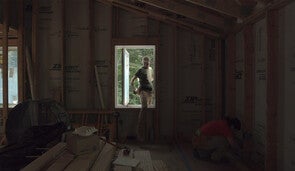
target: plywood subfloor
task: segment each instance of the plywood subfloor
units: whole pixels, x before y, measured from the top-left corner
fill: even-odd
[[[219,164],[201,160],[194,158],[192,152],[192,148],[189,143],[178,144],[170,143],[145,143],[127,142],[125,145],[135,150],[150,150],[152,160],[161,160],[166,163],[169,171],[238,171],[236,170],[243,171],[248,171],[249,169],[243,165],[239,163],[223,163]]]

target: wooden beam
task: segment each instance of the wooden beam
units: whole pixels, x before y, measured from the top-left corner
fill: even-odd
[[[206,114],[205,109],[206,111],[206,106],[205,102],[206,100],[205,87],[206,89],[205,80],[206,76],[205,69],[206,64],[204,63],[207,61],[205,61],[207,53],[206,54],[207,49],[206,42],[207,38],[205,36],[201,36],[200,40],[199,40],[201,43],[201,60],[200,59],[201,65],[201,98],[202,102],[201,107],[201,119],[202,123],[200,124],[204,124],[206,121]]]
[[[3,11],[2,9],[3,15],[3,41],[2,39],[3,46],[2,55],[3,53],[2,64],[2,83],[3,87],[2,92],[3,96],[1,97],[0,98],[3,98],[3,123],[4,131],[5,133],[6,122],[8,114],[8,31],[9,27],[8,14],[9,13],[8,8],[8,0],[4,0],[3,3]]]
[[[260,20],[266,16],[266,11],[271,10],[278,9],[282,8],[292,2],[294,1],[292,0],[278,0],[271,3],[270,3],[264,6],[264,8],[259,9],[255,11],[252,15],[248,16],[247,17],[243,19],[242,24],[237,24],[233,30],[235,34],[239,32],[248,24],[253,24]]]
[[[269,10],[267,13],[267,39],[268,37],[267,44],[267,50],[268,54],[267,63],[267,88],[266,92],[267,100],[266,116],[267,114],[266,131],[266,139],[265,170],[270,171],[276,171],[278,168],[277,164],[278,134],[278,105],[278,85],[279,81],[278,76],[278,63],[279,55],[278,51],[279,47],[279,19],[278,10]]]
[[[208,1],[204,0],[184,0],[186,1],[201,7],[214,11],[223,15],[231,17],[240,18],[242,17],[240,13],[240,6],[235,2],[231,0],[227,1],[223,0],[218,0],[213,3],[209,3]]]
[[[31,93],[36,97],[32,97],[33,101],[34,100],[38,99],[39,95],[38,91],[39,91],[38,85],[39,81],[39,77],[38,73],[40,72],[37,72],[39,67],[38,50],[37,36],[38,32],[38,24],[39,4],[39,0],[32,0],[32,43],[32,48],[31,55],[33,71],[32,73],[33,75],[33,89],[30,91],[34,91],[34,93]]]
[[[109,5],[111,4],[112,5],[128,11],[132,12],[152,18],[156,20],[164,22],[172,25],[177,24],[178,27],[188,29],[194,32],[195,32],[207,35],[213,37],[220,37],[220,33],[194,25],[186,22],[180,21],[171,17],[166,16],[164,15],[149,11],[145,9],[138,7],[137,6],[128,4],[121,1],[111,1],[111,2],[104,0],[97,0],[95,1],[100,2]]]
[[[173,53],[174,51],[173,57],[174,63],[173,68],[174,66],[173,73],[173,138],[176,139],[177,137],[177,122],[178,106],[177,108],[178,100],[178,67],[178,63],[177,52],[178,54],[177,48],[178,50],[177,46],[178,44],[177,27],[178,26],[174,25],[173,30]]]
[[[245,69],[245,78],[244,87],[245,97],[244,102],[245,100],[244,115],[243,117],[244,121],[244,130],[247,131],[251,131],[253,127],[254,106],[254,79],[255,81],[254,74],[255,68],[254,63],[255,65],[254,58],[254,43],[253,25],[247,25],[244,29],[243,33],[244,35],[244,51],[245,61],[244,65]]]
[[[227,40],[227,59],[228,57],[227,66],[227,73],[226,80],[227,82],[226,103],[227,101],[226,106],[228,116],[234,117],[235,115],[235,108],[236,104],[235,101],[236,93],[235,95],[236,90],[235,81],[235,62],[236,50],[235,52],[236,46],[236,40],[235,35],[230,35]]]
[[[157,7],[158,8],[163,9],[176,14],[181,15],[194,20],[198,22],[207,24],[214,27],[222,30],[226,30],[226,24],[225,26],[224,18],[213,15],[209,13],[202,12],[191,6],[181,4],[174,1],[168,0],[164,1],[154,0],[136,0],[145,3],[151,6]],[[120,0],[116,0],[118,1]]]
[[[18,33],[17,30],[13,29],[14,28],[9,28],[8,35],[9,38],[16,38]],[[2,31],[4,28],[3,24],[0,24],[0,34],[3,34],[3,31]]]
[[[215,95],[216,99],[215,100],[215,104],[214,119],[219,119],[221,118],[221,114],[222,96],[222,79],[221,58],[221,39],[216,39],[215,42],[215,54],[214,52],[215,58],[215,69],[216,77],[215,75],[216,80],[215,87]]]
[[[93,95],[94,93],[95,95],[94,87],[93,87],[95,82],[93,81],[94,75],[95,57],[95,21],[97,22],[99,22],[95,20],[95,7],[94,0],[89,0],[89,45],[89,62],[88,79],[89,85],[91,88],[90,87],[88,91],[89,97],[89,103],[93,109],[95,105],[95,99]]]
[[[118,14],[117,10],[119,10],[113,6],[111,8],[111,14],[109,20],[110,22],[111,20],[110,29],[110,35],[109,35],[111,40],[113,40],[116,35],[117,37],[117,31],[116,27],[114,30],[114,25],[115,27],[118,23],[119,22],[117,18]],[[113,41],[110,41],[110,47],[111,60],[110,58],[111,66],[111,75],[114,76],[115,76],[115,53]],[[111,84],[111,97],[115,97],[115,81],[116,80],[112,79]],[[115,108],[116,98],[111,98],[110,103],[111,109],[113,109]],[[115,21],[117,23],[111,22],[115,20]]]
[[[61,40],[62,42],[62,51],[61,68],[61,87],[61,104],[66,107],[66,74],[65,70],[66,60],[66,39],[67,41],[66,36],[66,0],[61,0],[61,6],[62,24],[61,28],[62,30]]]
[[[24,64],[24,42],[24,2],[23,0],[19,0],[18,3],[18,28],[17,35],[18,39],[17,43],[18,51],[18,89],[18,102],[22,102],[24,99],[24,75],[25,71]]]

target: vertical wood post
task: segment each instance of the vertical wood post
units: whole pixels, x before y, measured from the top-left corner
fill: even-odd
[[[208,39],[204,36],[203,35],[200,39],[201,43],[201,48],[204,48],[201,51],[201,83],[201,122],[202,120],[201,124],[205,123],[206,121],[206,112],[205,114],[206,106],[206,102],[205,85],[205,79],[206,75],[205,70],[205,57],[207,54],[207,45],[206,40]]]
[[[7,117],[8,115],[8,33],[9,29],[8,12],[9,7],[8,4],[8,0],[4,0],[3,3],[3,31],[3,36],[2,40],[3,48],[2,70],[2,83],[3,87],[2,91],[3,97],[3,120],[4,132],[5,130]],[[2,98],[1,96],[0,98]]]
[[[173,30],[173,43],[174,53],[173,58],[174,62],[173,79],[174,83],[173,96],[173,105],[174,103],[173,110],[173,136],[175,140],[177,137],[177,122],[178,106],[177,108],[178,100],[178,67],[178,63],[177,52],[178,54],[177,47],[177,37],[178,39],[177,32],[177,27],[178,26],[174,25]]]
[[[222,85],[222,79],[221,62],[221,41],[220,39],[216,39],[215,42],[215,62],[216,81],[215,88],[215,104],[214,119],[220,119],[221,117],[221,105],[222,101],[221,97]]]
[[[266,111],[267,117],[266,128],[266,144],[265,171],[277,171],[277,159],[278,137],[278,110],[278,80],[279,82],[278,75],[278,47],[279,49],[278,40],[279,32],[278,27],[279,23],[278,10],[271,10],[267,12],[267,50],[268,54],[267,59],[267,88],[266,92],[267,100],[267,107]]]
[[[39,5],[39,0],[32,0],[32,43],[32,49],[31,53],[32,65],[33,69],[32,67],[33,73],[32,71],[33,77],[33,89],[30,90],[33,91],[32,95],[35,95],[31,98],[34,100],[38,99],[39,97],[39,92],[38,94],[39,88],[39,79],[38,72],[37,72],[39,67],[38,50],[37,42],[38,26],[38,17],[39,11],[38,13]]]
[[[94,69],[93,69],[95,65],[95,32],[94,27],[95,27],[94,23],[95,19],[95,6],[94,0],[89,0],[89,45],[89,64],[88,79],[89,85],[91,88],[87,91],[89,91],[89,103],[93,109],[94,107],[94,102],[95,102],[93,94],[95,93],[95,89],[91,86],[95,85],[93,80],[95,73]]]
[[[66,0],[61,0],[61,6],[62,24],[62,35],[61,37],[62,45],[61,70],[61,104],[66,107],[66,75],[65,71],[66,59],[66,39],[67,41],[66,32]]]
[[[18,86],[18,101],[21,102],[24,100],[24,71],[25,73],[24,66],[24,44],[24,6],[24,2],[23,0],[19,0],[18,3],[18,28],[17,35],[18,41],[17,45],[18,49]]]
[[[255,69],[254,64],[254,41],[253,26],[251,25],[247,25],[244,29],[244,48],[245,64],[244,62],[245,68],[245,76],[244,89],[245,95],[244,99],[245,103],[243,121],[244,119],[244,129],[247,131],[251,131],[253,126],[254,105],[254,73]]]
[[[235,65],[236,47],[236,42],[235,35],[231,35],[228,37],[227,44],[227,79],[226,77],[227,84],[226,101],[227,101],[226,105],[227,111],[227,115],[232,117],[235,116],[235,112],[236,104],[235,100],[236,92],[235,94],[236,89],[235,74]]]

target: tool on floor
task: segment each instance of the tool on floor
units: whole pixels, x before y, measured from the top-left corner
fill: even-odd
[[[130,153],[130,149],[126,147],[127,148],[123,149],[123,154],[124,156],[128,156]]]

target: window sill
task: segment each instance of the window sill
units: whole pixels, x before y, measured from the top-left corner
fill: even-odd
[[[141,105],[128,105],[126,106],[122,105],[119,105],[115,106],[115,109],[141,109]],[[153,106],[148,107],[148,109],[155,109],[156,108],[155,105],[151,105]]]

